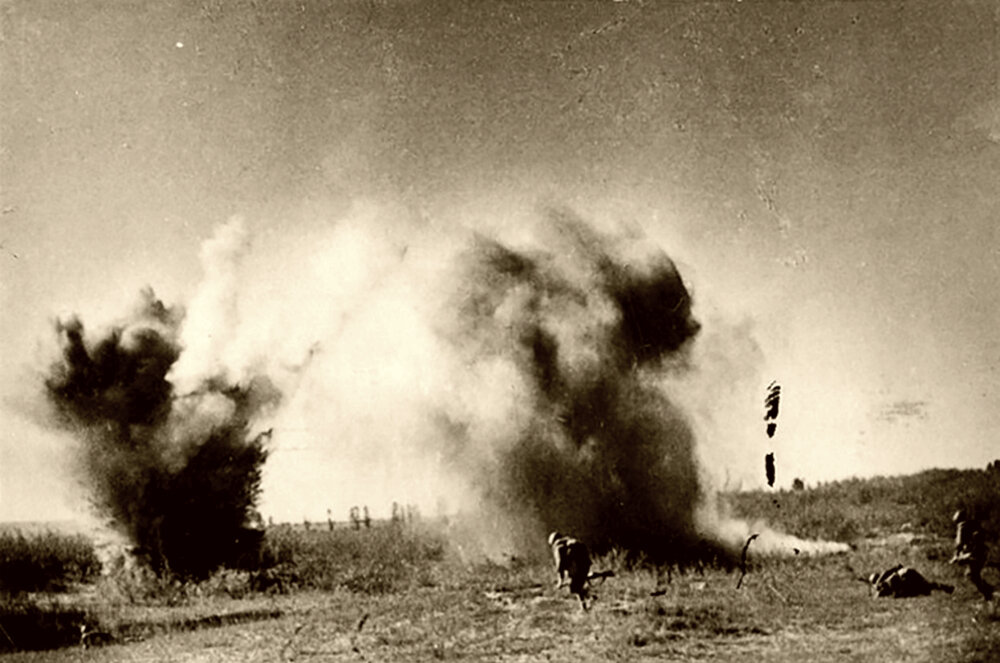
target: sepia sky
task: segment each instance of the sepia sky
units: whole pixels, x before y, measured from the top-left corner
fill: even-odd
[[[1000,13],[994,2],[517,2],[84,2],[7,0],[0,5],[2,32],[0,75],[0,520],[63,517],[79,507],[66,438],[43,427],[33,391],[54,342],[52,320],[75,311],[91,325],[114,321],[147,284],[168,302],[188,302],[201,281],[200,246],[231,215],[243,216],[256,255],[271,254],[264,283],[292,278],[296,238],[316,238],[363,202],[444,228],[510,228],[542,205],[567,206],[583,219],[636,227],[673,257],[692,292],[707,359],[693,368],[706,437],[731,485],[761,486],[765,451],[776,451],[780,484],[980,465],[1000,456]],[[309,476],[315,499],[342,504],[320,493],[322,464],[305,429],[291,442],[277,441],[264,505],[283,517],[325,513],[325,508],[292,504],[297,479]],[[781,382],[784,400],[775,440],[763,436],[763,399],[770,380]],[[349,505],[366,498],[366,483],[338,482]]]

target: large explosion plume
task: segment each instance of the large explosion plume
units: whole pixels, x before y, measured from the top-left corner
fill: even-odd
[[[672,260],[657,250],[636,260],[621,243],[597,233],[567,211],[548,212],[545,250],[518,251],[480,237],[461,259],[462,284],[455,296],[455,326],[445,332],[471,364],[498,361],[509,365],[525,399],[518,424],[496,438],[489,463],[476,468],[476,480],[489,504],[545,530],[571,531],[600,552],[616,546],[654,561],[684,562],[722,552],[722,548],[701,534],[695,517],[703,498],[692,430],[683,413],[668,398],[660,383],[686,367],[686,350],[700,328],[691,311],[691,297]],[[451,422],[452,432],[466,435],[462,448],[476,448],[474,422]]]

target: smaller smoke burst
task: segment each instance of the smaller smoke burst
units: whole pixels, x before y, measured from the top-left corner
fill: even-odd
[[[216,379],[206,379],[198,390],[178,399],[167,376],[182,352],[176,337],[182,317],[179,311],[166,307],[148,289],[138,310],[128,323],[114,327],[95,341],[88,338],[82,322],[75,318],[56,324],[62,347],[61,358],[51,367],[44,385],[59,425],[75,433],[82,443],[80,465],[96,509],[127,535],[154,571],[203,578],[220,565],[236,563],[240,553],[255,545],[245,526],[260,493],[261,466],[267,455],[264,444],[269,434],[250,436],[250,421],[254,414],[278,397],[266,379],[254,379],[243,385],[226,384]]]

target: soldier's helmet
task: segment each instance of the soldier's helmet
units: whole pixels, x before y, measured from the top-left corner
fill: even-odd
[[[958,509],[954,514],[952,518],[953,522],[959,522],[965,520],[965,513],[963,509]]]
[[[558,539],[562,538],[562,535],[557,531],[553,531],[549,534],[548,539],[548,545],[552,546]]]

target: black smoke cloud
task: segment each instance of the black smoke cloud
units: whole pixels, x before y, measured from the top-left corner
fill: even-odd
[[[458,290],[451,302],[455,316],[454,327],[443,330],[470,364],[502,360],[514,365],[527,394],[526,421],[510,430],[472,473],[486,503],[518,522],[532,521],[536,531],[560,530],[585,539],[597,552],[616,547],[657,562],[684,562],[728,552],[698,531],[695,517],[703,498],[695,452],[695,437],[685,415],[666,395],[661,383],[686,368],[688,349],[700,328],[691,311],[691,296],[673,262],[662,251],[638,257],[630,256],[625,246],[597,232],[569,212],[552,210],[546,217],[544,249],[518,250],[481,236],[459,259]],[[443,429],[447,435],[467,435],[461,447],[476,448],[475,426],[451,419]]]
[[[236,563],[240,552],[246,552],[244,526],[259,496],[262,465],[267,455],[264,435],[250,436],[250,418],[278,398],[265,379],[254,379],[243,385],[227,384],[219,378],[206,378],[196,392],[178,396],[167,376],[181,354],[178,333],[183,317],[180,311],[165,306],[148,289],[131,319],[90,340],[81,321],[75,318],[56,324],[62,353],[45,380],[46,393],[60,424],[80,438],[80,468],[96,508],[133,542],[155,571],[202,578],[220,565]]]

